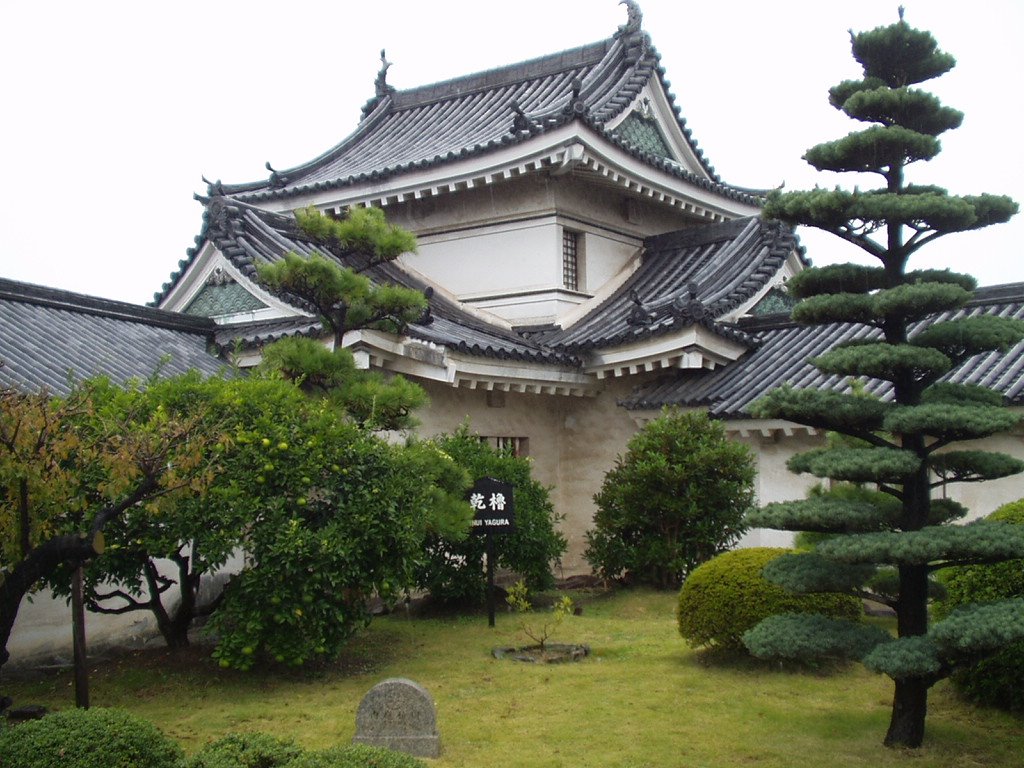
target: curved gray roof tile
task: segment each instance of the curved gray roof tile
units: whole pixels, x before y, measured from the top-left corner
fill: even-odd
[[[240,184],[211,185],[211,194],[229,194],[251,202],[288,197],[305,192],[335,189],[365,181],[385,179],[404,172],[431,167],[481,154],[522,141],[576,119],[582,119],[588,126],[644,162],[728,198],[754,203],[758,192],[724,184],[706,158],[681,117],[656,50],[645,32],[634,31],[597,42],[524,62],[403,91],[392,90],[368,102],[363,119],[352,135],[311,161],[287,170],[272,172],[269,180]],[[604,128],[630,104],[654,77],[664,87],[681,131],[708,178],[687,171],[677,164],[644,151]],[[513,102],[524,113],[527,123],[517,131]],[[575,83],[579,84],[577,106]]]
[[[849,377],[823,374],[806,361],[841,343],[856,339],[879,338],[880,332],[863,325],[833,324],[822,326],[803,326],[791,322],[785,317],[763,317],[743,327],[758,340],[759,347],[731,365],[708,372],[683,372],[642,387],[621,402],[628,410],[657,409],[667,405],[706,406],[712,415],[722,418],[746,418],[751,403],[775,387],[788,383],[796,387],[849,391]],[[992,352],[971,357],[944,379],[957,383],[984,385],[1002,393],[1008,404],[1024,405],[1024,341],[1004,353]],[[1024,283],[978,289],[973,300],[961,309],[936,315],[927,324],[966,316],[995,315],[1024,319]],[[867,380],[866,391],[887,400],[892,397],[891,383],[879,380]],[[923,328],[927,323],[921,322],[913,330]]]
[[[780,270],[791,252],[803,253],[793,232],[779,222],[765,222],[755,215],[721,224],[707,225],[649,238],[645,242],[641,266],[615,293],[567,329],[539,333],[532,337],[548,345],[573,351],[619,345],[667,333],[697,322],[723,335],[745,343],[746,334],[715,321],[752,297]]]
[[[207,375],[214,375],[225,369],[226,363],[211,353],[215,324],[210,320],[8,280],[0,278],[0,385],[27,390],[45,389],[54,394],[68,393],[69,382],[103,374],[119,384],[134,378],[144,379],[155,374],[175,375],[196,369]]]

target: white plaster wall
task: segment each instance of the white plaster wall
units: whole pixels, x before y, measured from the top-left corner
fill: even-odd
[[[635,242],[610,237],[599,232],[585,231],[582,271],[583,282],[581,286],[587,293],[594,294],[610,279],[617,275],[636,254],[639,247]]]
[[[11,658],[9,663],[14,666],[46,660],[54,660],[60,663],[70,662],[72,655],[72,626],[71,607],[62,599],[55,598],[49,590],[44,590],[32,596],[32,601],[23,600],[8,645]],[[140,612],[121,616],[110,616],[86,613],[86,646],[95,651],[113,644],[132,644],[141,643],[157,634],[155,621],[151,618],[152,614]]]
[[[412,267],[463,299],[561,287],[561,263],[554,258],[558,231],[553,217],[547,220],[523,222],[499,227],[490,227],[459,232],[444,240],[434,240],[420,244],[418,255],[405,259]]]
[[[566,409],[570,403],[570,398],[562,396],[495,392],[491,397],[492,406],[488,404],[488,393],[481,389],[457,388],[434,382],[419,382],[426,390],[430,398],[430,405],[416,414],[420,422],[417,432],[424,437],[453,432],[466,422],[472,432],[485,436],[525,437],[529,439],[529,456],[533,465],[532,472],[534,478],[548,487],[556,487],[562,448],[560,426]]]
[[[639,383],[639,377],[635,380],[611,379],[606,381],[606,388],[596,397],[574,401],[572,409],[566,415],[563,425],[563,460],[560,468],[556,508],[567,517],[562,526],[569,540],[569,548],[565,560],[565,569],[571,573],[588,573],[591,569],[583,556],[586,546],[585,533],[592,528],[596,506],[592,498],[600,489],[606,473],[614,467],[617,457],[625,453],[628,441],[639,428],[630,413],[616,404],[617,399],[624,397]]]
[[[569,547],[561,562],[561,574],[589,573],[590,568],[582,556],[585,546],[584,533],[592,527],[594,510],[593,497],[600,488],[604,476],[637,428],[629,413],[617,406],[615,400],[628,392],[629,386],[614,380],[608,389],[595,397],[578,398],[503,392],[504,406],[499,408],[487,406],[487,392],[425,383],[432,403],[417,415],[422,423],[418,431],[425,436],[452,431],[468,419],[472,431],[482,435],[528,437],[534,478],[549,487],[555,511],[564,517],[559,527],[569,541]]]
[[[793,475],[786,466],[786,461],[796,453],[818,447],[822,444],[822,437],[803,434],[787,438],[777,433],[771,437],[752,436],[744,439],[734,438],[751,448],[756,458],[757,475],[755,488],[758,504],[806,498],[808,490],[818,483],[818,479],[807,475]],[[753,529],[745,534],[738,543],[737,547],[791,547],[794,539],[794,533],[765,529]]]
[[[62,664],[71,662],[73,648],[71,611],[69,603],[65,599],[55,597],[49,589],[43,589],[22,601],[7,648],[11,656],[9,664],[15,666],[52,662]],[[139,611],[121,615],[106,615],[86,611],[86,645],[90,654],[115,646],[135,647],[149,643],[163,643],[151,612]],[[200,603],[207,599],[207,590],[213,581],[220,585],[243,566],[243,556],[240,551],[231,556],[223,569],[210,576],[204,576],[200,596]],[[176,567],[169,561],[157,561],[160,573],[176,579]]]
[[[668,206],[632,196],[613,184],[604,185],[570,175],[558,178],[545,174],[532,174],[526,177],[492,184],[484,188],[435,196],[387,207],[388,221],[411,230],[419,239],[419,254],[403,257],[403,262],[460,297],[516,323],[551,322],[571,311],[576,303],[569,297],[540,301],[531,292],[562,289],[562,230],[567,228],[585,234],[580,272],[582,293],[594,294],[632,258],[646,236],[677,230],[699,222]]]

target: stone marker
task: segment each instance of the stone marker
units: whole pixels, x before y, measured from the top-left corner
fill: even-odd
[[[419,757],[437,758],[441,753],[440,739],[436,721],[436,708],[432,698],[427,690],[412,680],[401,678],[391,678],[376,685],[365,695],[358,709],[356,719],[356,733],[352,742],[384,747]]]

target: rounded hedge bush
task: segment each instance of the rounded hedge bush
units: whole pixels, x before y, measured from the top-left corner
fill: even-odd
[[[204,746],[187,763],[188,768],[281,768],[302,754],[302,750],[290,741],[261,733],[245,733],[241,734],[229,734]]]
[[[353,744],[320,751],[307,752],[287,764],[286,768],[426,768],[426,763],[412,756],[380,747],[358,744]]]
[[[121,710],[96,708],[73,710],[51,714],[41,719],[0,730],[0,764],[5,768],[182,768],[183,752],[179,746],[149,722]]]
[[[743,650],[742,635],[768,616],[785,613],[816,613],[831,617],[856,620],[863,615],[862,601],[852,596],[826,593],[796,594],[765,580],[760,573],[770,561],[793,550],[781,548],[746,548],[723,553],[694,569],[683,584],[678,597],[677,618],[679,632],[691,647],[709,646],[737,650]]]
[[[952,682],[959,692],[972,701],[1016,712],[1024,712],[1024,641],[1011,644],[998,653],[965,670],[954,673]],[[967,566],[947,569],[939,575],[947,590],[946,598],[936,603],[934,609],[934,617],[940,621],[956,608],[970,603],[991,601],[1024,596],[1024,558],[991,564]],[[1009,524],[1024,524],[1024,499],[1001,506],[988,516],[987,520]]]

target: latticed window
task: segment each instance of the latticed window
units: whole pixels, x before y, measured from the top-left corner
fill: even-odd
[[[579,233],[563,229],[563,285],[565,289],[579,290]]]
[[[519,457],[526,457],[529,453],[529,438],[517,436],[480,436],[480,441],[499,451],[509,453],[514,456]]]

